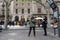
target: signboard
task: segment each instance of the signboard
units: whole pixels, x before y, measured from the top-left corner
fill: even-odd
[[[57,6],[54,1],[55,0],[47,0],[47,1],[50,5],[53,10],[57,8]]]
[[[54,3],[53,3],[50,5],[52,9],[58,8],[56,7],[58,6]]]
[[[55,1],[52,0],[47,0],[48,3],[51,4]]]
[[[55,11],[54,13],[54,17],[58,18],[58,11]]]

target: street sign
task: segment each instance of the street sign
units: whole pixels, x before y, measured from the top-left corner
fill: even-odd
[[[57,8],[57,6],[55,2],[53,1],[55,0],[47,0],[47,2],[48,2],[50,6],[53,10]]]
[[[57,5],[54,3],[53,3],[50,5],[53,10],[57,8]]]
[[[58,18],[58,11],[55,11],[54,13],[54,17],[57,18]]]
[[[51,4],[55,1],[52,0],[47,0],[48,3]]]

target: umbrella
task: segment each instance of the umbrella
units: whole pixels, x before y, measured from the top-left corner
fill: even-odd
[[[38,18],[34,18],[37,20],[39,19],[43,20],[44,19],[40,17],[36,17]]]

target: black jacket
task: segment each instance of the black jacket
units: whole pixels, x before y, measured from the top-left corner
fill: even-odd
[[[43,28],[47,28],[47,20],[44,19],[43,23],[42,21],[42,26]]]

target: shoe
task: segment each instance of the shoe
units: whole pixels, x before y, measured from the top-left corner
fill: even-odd
[[[30,37],[30,35],[27,36]]]
[[[36,37],[35,34],[34,37]]]
[[[47,34],[44,34],[44,36],[47,36]]]

